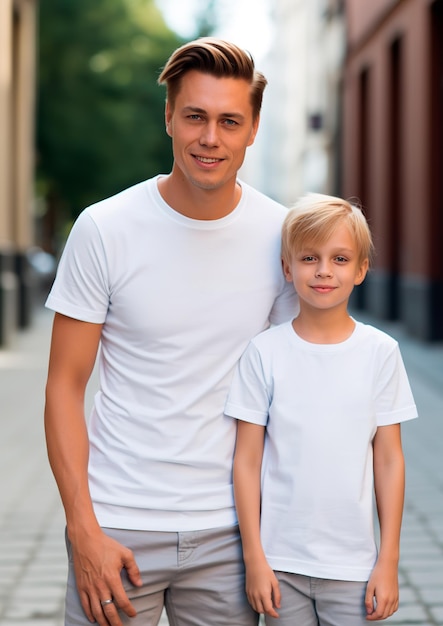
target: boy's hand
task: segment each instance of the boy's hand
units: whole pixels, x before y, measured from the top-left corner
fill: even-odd
[[[365,598],[365,605],[367,614],[366,619],[370,621],[382,620],[389,617],[398,610],[399,602],[398,575],[398,570],[397,563],[385,563],[377,562],[372,573],[368,583]]]
[[[277,619],[279,616],[275,609],[280,607],[281,598],[279,584],[274,572],[266,561],[262,563],[247,567],[246,572],[246,592],[249,602],[254,610],[258,613],[263,613]]]

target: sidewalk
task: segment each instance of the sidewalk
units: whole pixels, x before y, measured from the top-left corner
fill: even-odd
[[[38,313],[32,330],[20,333],[12,350],[0,351],[0,417],[1,421],[0,462],[0,624],[7,626],[38,624],[42,626],[62,626],[62,603],[66,574],[65,553],[63,543],[63,516],[55,486],[47,461],[43,431],[43,399],[48,349],[49,315]]]
[[[0,418],[1,422],[0,457],[0,626],[62,626],[66,562],[63,534],[64,518],[55,484],[47,462],[42,423],[44,392],[52,313],[40,309],[35,316],[33,327],[19,335],[12,349],[0,351]],[[399,340],[421,418],[404,425],[402,432],[407,466],[407,488],[403,530],[400,574],[401,586],[401,605],[398,613],[383,623],[395,625],[443,626],[443,345],[427,345],[405,336],[400,326],[391,323],[384,328]],[[164,617],[161,626],[166,626],[168,622]]]

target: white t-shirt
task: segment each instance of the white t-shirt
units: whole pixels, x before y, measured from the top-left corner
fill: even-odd
[[[272,569],[315,577],[340,580],[367,581],[376,559],[376,548],[374,536],[372,441],[378,427],[416,418],[417,413],[397,342],[381,331],[358,322],[352,335],[343,343],[323,345],[306,342],[299,337],[289,322],[263,332],[251,341],[236,369],[225,409],[226,414],[245,421],[266,426],[265,446],[262,467],[262,497],[261,532],[263,547]]]
[[[272,323],[290,319],[297,305],[294,291],[284,279],[280,258],[280,230],[286,209],[242,182],[242,198],[233,212],[222,219],[204,221],[187,218],[170,208],[159,195],[156,176],[86,209],[79,217],[70,234],[46,306],[71,318],[103,324],[100,358],[100,387],[89,422],[90,448],[89,472],[91,496],[101,526],[143,530],[194,530],[232,524],[236,521],[233,503],[231,469],[235,437],[235,423],[222,413],[233,369],[249,340]]]

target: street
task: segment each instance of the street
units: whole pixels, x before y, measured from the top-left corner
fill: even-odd
[[[38,309],[31,329],[19,333],[11,349],[0,350],[0,415],[1,419],[0,464],[0,626],[62,626],[66,562],[64,543],[64,518],[55,483],[47,461],[43,430],[43,403],[52,313]],[[401,595],[399,611],[385,624],[432,626],[443,625],[443,344],[423,344],[404,335],[399,324],[384,324],[384,328],[399,340],[419,412],[419,419],[405,424],[402,429],[407,471],[407,482],[400,569]],[[161,624],[167,625],[167,619],[163,618]]]

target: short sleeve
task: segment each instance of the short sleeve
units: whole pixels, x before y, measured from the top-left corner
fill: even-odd
[[[272,391],[268,382],[266,382],[261,357],[259,351],[251,341],[237,364],[233,377],[225,408],[225,414],[232,417],[245,421],[264,426],[267,424],[269,409],[272,399]]]
[[[395,342],[394,346],[388,351],[382,365],[377,383],[376,398],[376,417],[378,426],[388,425],[403,422],[417,417],[417,411],[413,396],[404,364],[398,344]]]
[[[61,257],[54,283],[46,302],[46,307],[72,318],[94,323],[104,323],[109,306],[110,292],[106,256],[100,234],[94,221],[86,210],[77,219],[70,233]]]

